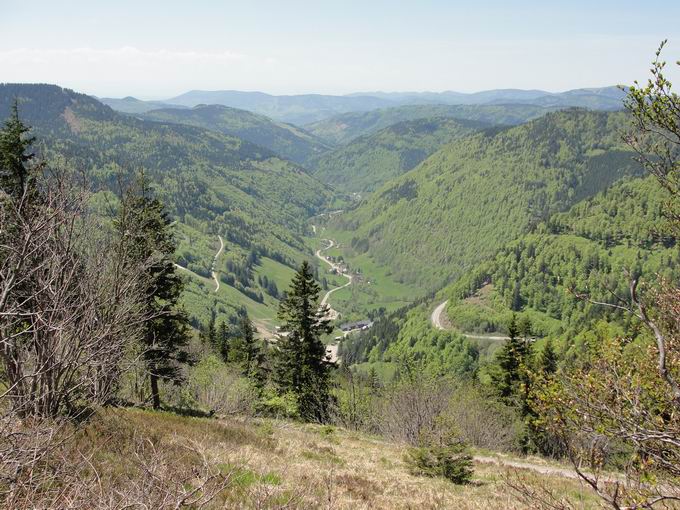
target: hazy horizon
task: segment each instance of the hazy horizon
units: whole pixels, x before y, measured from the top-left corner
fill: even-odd
[[[166,101],[190,92],[198,91],[205,92],[232,92],[255,93],[262,93],[274,96],[322,95],[335,96],[368,96],[384,94],[444,94],[448,93],[459,94],[472,94],[495,91],[511,90],[544,92],[551,94],[558,94],[572,90],[589,89],[600,89],[622,85],[623,84],[608,84],[606,85],[577,87],[563,90],[527,89],[504,87],[466,91],[453,90],[360,90],[337,94],[329,94],[314,92],[286,93],[280,94],[269,92],[264,90],[220,89],[204,89],[196,88],[188,89],[173,96],[163,97],[144,97],[131,94],[116,96],[104,96],[93,94],[90,95],[101,98],[122,99],[130,97],[140,100],[147,101]],[[55,82],[54,85],[63,86]]]
[[[200,1],[189,6],[179,1],[118,2],[114,5],[72,1],[66,5],[40,0],[26,5],[6,4],[0,22],[0,81],[52,83],[99,97],[134,97],[142,99],[169,99],[190,90],[224,90],[259,91],[274,95],[319,94],[339,95],[375,91],[453,91],[465,93],[498,89],[546,90],[551,92],[631,83],[648,75],[649,63],[661,40],[670,39],[665,56],[680,52],[680,4],[651,0],[642,10],[637,3],[606,0],[595,4],[581,0],[548,4],[532,0],[517,6],[495,0],[476,6],[457,1],[430,0],[396,5],[382,0],[367,4],[353,0],[341,4],[295,0],[286,3],[263,1],[249,3]],[[679,78],[678,65],[667,68],[671,80]],[[666,16],[656,16],[662,6]]]

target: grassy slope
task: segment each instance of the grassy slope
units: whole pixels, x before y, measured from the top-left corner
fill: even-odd
[[[504,243],[516,238],[538,221],[600,191],[621,177],[639,171],[619,137],[626,122],[625,114],[588,112],[581,110],[570,110],[550,114],[527,124],[498,132],[477,134],[447,145],[423,162],[420,166],[385,185],[355,210],[334,218],[332,227],[346,231],[352,238],[351,245],[359,251],[367,252],[378,265],[389,267],[396,281],[415,284],[422,290],[431,290],[462,274],[476,263],[491,255]]]
[[[553,109],[537,106],[525,105],[409,105],[362,112],[352,112],[339,115],[305,126],[308,131],[332,144],[345,144],[361,136],[369,135],[400,122],[435,117],[446,117],[464,120],[476,121],[488,124],[499,125],[516,125],[541,116]]]
[[[302,164],[309,160],[312,156],[317,156],[329,150],[329,146],[314,136],[295,126],[275,121],[264,116],[247,111],[219,105],[200,105],[190,109],[183,109],[167,108],[150,111],[144,114],[144,119],[185,124],[200,127],[237,137],[266,148],[286,159]]]
[[[182,417],[168,413],[133,410],[107,410],[93,420],[78,438],[78,450],[92,456],[83,475],[83,485],[92,478],[91,469],[96,469],[103,494],[114,488],[125,492],[134,480],[142,480],[145,468],[153,471],[158,483],[170,483],[173,478],[180,480],[207,469],[222,473],[227,480],[226,486],[207,508],[332,508],[337,510],[363,508],[369,509],[454,508],[465,510],[496,508],[529,508],[513,497],[503,480],[507,465],[519,461],[506,456],[480,457],[475,463],[474,483],[464,486],[456,486],[442,479],[416,477],[409,474],[403,461],[405,446],[373,437],[340,429],[293,423],[233,418],[223,420]],[[545,484],[561,496],[571,496],[583,502],[584,508],[593,508],[595,499],[575,481],[559,475],[559,467],[524,461],[531,468],[518,470],[530,483]],[[536,469],[551,470],[554,474],[540,474]]]
[[[413,168],[443,145],[489,126],[475,121],[456,120],[444,117],[436,117],[399,122],[375,133],[357,138],[346,145],[313,160],[309,165],[317,178],[339,190],[347,192],[371,192],[389,180],[400,175]]]

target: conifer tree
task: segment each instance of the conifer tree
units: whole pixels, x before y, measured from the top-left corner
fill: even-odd
[[[230,348],[230,334],[229,329],[225,321],[221,321],[218,327],[217,332],[217,336],[218,350],[221,357],[224,362],[228,361]]]
[[[540,369],[544,375],[549,376],[557,372],[557,356],[553,346],[552,340],[548,338],[542,351],[540,361]]]
[[[214,349],[217,349],[218,340],[216,326],[216,312],[214,308],[212,308],[210,318],[207,327],[202,328],[202,330],[200,334],[200,338],[203,343],[208,345]]]
[[[323,421],[327,418],[328,406],[330,398],[330,372],[332,365],[327,359],[325,347],[320,336],[332,332],[327,306],[320,307],[318,301],[320,288],[314,278],[311,266],[305,260],[294,277],[286,297],[279,305],[279,318],[282,323],[282,331],[288,333],[277,343],[275,372],[276,382],[285,393],[289,391],[296,395],[301,418],[312,421]]]
[[[184,285],[176,272],[172,259],[176,246],[171,226],[172,222],[161,202],[152,196],[143,175],[136,186],[128,190],[122,202],[116,225],[123,242],[127,244],[131,264],[144,266],[146,270],[142,292],[145,297],[145,304],[149,316],[154,318],[144,323],[143,355],[149,377],[153,405],[156,409],[160,407],[159,378],[178,382],[180,364],[188,361],[188,356],[184,348],[188,342],[188,321],[186,313],[177,305]]]
[[[13,198],[18,199],[23,195],[29,185],[32,162],[35,155],[29,150],[36,138],[28,135],[30,128],[19,119],[18,105],[15,101],[9,118],[0,132],[0,189]]]
[[[510,322],[508,326],[508,339],[497,354],[498,372],[494,378],[498,393],[502,399],[510,401],[517,395],[523,368],[526,362],[527,352],[527,347],[525,341],[520,337],[516,314],[513,314]]]
[[[265,380],[264,361],[264,354],[259,342],[255,337],[255,329],[252,324],[247,315],[242,315],[239,324],[239,330],[236,338],[232,340],[229,351],[229,360],[240,365],[244,376],[250,379],[259,387],[263,385]]]
[[[528,342],[533,333],[533,326],[531,320],[527,315],[523,315],[518,322],[517,326],[519,335],[523,338],[525,342]]]

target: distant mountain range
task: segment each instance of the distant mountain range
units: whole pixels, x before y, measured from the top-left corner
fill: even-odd
[[[329,150],[328,144],[300,128],[290,124],[275,121],[263,115],[240,109],[232,108],[220,105],[199,105],[192,108],[163,108],[139,114],[143,118],[150,120],[195,126],[220,132],[227,135],[234,136],[268,149],[284,158],[304,165],[310,157],[317,156]]]
[[[576,89],[558,93],[536,90],[504,89],[467,93],[449,91],[441,92],[369,92],[338,96],[314,94],[276,96],[260,92],[194,90],[164,101],[144,101],[131,97],[121,99],[101,98],[102,102],[121,112],[138,114],[161,108],[179,108],[194,107],[201,104],[214,104],[247,110],[264,115],[276,120],[301,125],[309,124],[350,112],[366,112],[378,109],[407,105],[443,104],[448,105],[495,105],[518,104],[536,105],[551,108],[584,107],[596,110],[621,110],[624,91],[614,86],[609,87]]]
[[[109,106],[115,110],[123,113],[138,114],[145,113],[152,110],[166,108],[184,109],[188,107],[179,105],[166,103],[161,101],[145,101],[130,96],[123,98],[96,98],[101,102]]]

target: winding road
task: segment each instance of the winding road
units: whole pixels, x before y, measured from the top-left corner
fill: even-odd
[[[445,326],[443,322],[445,315],[445,310],[449,300],[446,300],[438,305],[432,312],[430,320],[433,327],[440,330],[452,329]],[[485,340],[495,340],[500,341],[509,339],[507,336],[499,336],[477,335],[462,333],[466,338]]]
[[[341,289],[348,287],[352,282],[352,276],[341,272],[340,266],[327,259],[321,252],[331,248],[335,245],[334,241],[329,239],[324,239],[329,245],[316,251],[315,256],[328,265],[338,273],[349,280],[346,284],[328,290],[321,300],[320,307],[326,305],[331,294]],[[338,355],[338,349],[339,345],[336,341],[336,343],[328,345],[326,351],[329,361],[333,363],[339,362]],[[338,312],[332,309],[329,304],[328,318],[335,319],[339,316]],[[312,228],[316,233],[316,227]]]
[[[213,262],[211,268],[211,275],[216,285],[215,292],[219,291],[220,285],[217,273],[215,270],[215,266],[218,258],[224,250],[224,243],[222,237],[218,235],[218,238],[220,242],[220,247],[213,259]],[[183,271],[191,273],[200,278],[203,278],[191,270],[187,268],[176,263],[173,263],[175,267]]]
[[[436,329],[443,330],[447,329],[442,325],[442,315],[448,303],[448,299],[437,306],[434,310],[431,315],[431,323]]]
[[[218,234],[218,238],[220,242],[220,247],[218,251],[215,255],[213,261],[211,269],[211,274],[216,284],[215,293],[220,289],[220,284],[215,267],[218,258],[224,250],[224,243],[222,237]]]
[[[321,301],[321,306],[326,305],[331,294],[341,289],[348,287],[352,282],[352,276],[341,272],[339,265],[332,262],[320,253],[331,248],[336,245],[333,240],[325,239],[324,241],[328,242],[328,246],[325,247],[316,251],[316,257],[318,258],[327,264],[339,274],[348,279],[347,283],[329,290],[323,297]],[[338,313],[329,306],[329,314],[332,318],[337,317]]]

